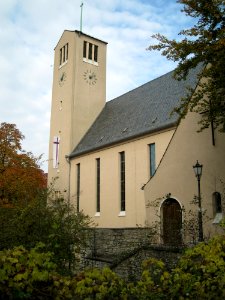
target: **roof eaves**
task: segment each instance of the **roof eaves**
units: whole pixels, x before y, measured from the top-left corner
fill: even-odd
[[[107,44],[109,43],[102,40],[89,35],[82,32],[83,31],[75,30],[76,33],[78,33],[78,35],[83,35],[90,38],[94,39],[101,42],[105,44]]]
[[[139,133],[138,134],[115,140],[117,141],[110,142],[103,145],[97,146],[95,146],[90,149],[78,151],[79,152],[74,151],[75,153],[72,152],[69,156],[69,159],[72,159],[86,154],[90,153],[106,148],[131,140],[136,139],[140,137],[142,137],[146,135],[161,131],[171,128],[171,129],[177,126],[179,121],[180,120],[177,120],[173,122],[150,130],[146,130],[145,132]]]
[[[107,45],[109,43],[102,40],[89,35],[77,30],[69,30],[65,29],[61,35],[55,47],[54,46],[54,50],[56,49],[62,37],[65,32],[70,32],[77,33],[79,35],[83,35],[90,38],[94,39],[103,43]]]

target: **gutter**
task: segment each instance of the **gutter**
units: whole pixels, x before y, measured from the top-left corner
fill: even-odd
[[[84,150],[76,153],[72,153],[68,156],[70,160],[71,159],[76,158],[83,155],[94,152],[98,150],[99,150],[113,146],[123,142],[129,141],[143,136],[148,134],[153,133],[167,129],[175,127],[177,127],[179,120],[172,123],[165,125],[163,125],[152,130],[144,132],[134,135],[128,137],[122,138],[118,140],[107,143],[103,145],[97,146],[90,149]]]

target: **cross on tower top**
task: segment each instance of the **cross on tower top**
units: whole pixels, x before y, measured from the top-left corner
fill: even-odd
[[[80,21],[80,32],[82,32],[82,22],[83,8],[83,1],[81,1],[81,5],[80,6],[81,10]]]

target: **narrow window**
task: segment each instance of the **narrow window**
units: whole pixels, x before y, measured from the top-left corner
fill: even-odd
[[[87,43],[85,40],[83,43],[83,58],[86,58],[87,56]]]
[[[63,48],[63,61],[64,63],[66,59],[65,56],[65,45]]]
[[[60,66],[62,63],[62,47],[60,50]]]
[[[83,44],[83,61],[96,65],[98,60],[98,46],[86,41],[84,41]]]
[[[100,158],[97,158],[96,161],[96,170],[97,174],[95,175],[97,175],[96,190],[96,212],[100,212]]]
[[[94,45],[94,61],[97,62],[98,56],[98,46],[96,45]]]
[[[77,164],[77,212],[79,212],[80,200],[80,164]]]
[[[155,143],[153,143],[149,145],[149,149],[150,165],[150,177],[152,177],[154,175],[156,167],[155,169]]]
[[[125,152],[123,151],[124,152],[120,152],[120,209],[121,211],[125,211],[125,180]]]
[[[60,50],[60,59],[59,61],[60,65],[61,65],[67,61],[68,59],[68,43],[64,45]]]
[[[66,45],[66,62],[68,59],[68,42]]]
[[[218,192],[214,192],[213,195],[213,210],[214,216],[219,213],[222,213],[222,207],[221,198],[221,194]]]
[[[93,46],[90,42],[89,44],[88,55],[88,59],[91,60],[92,60],[92,46]]]

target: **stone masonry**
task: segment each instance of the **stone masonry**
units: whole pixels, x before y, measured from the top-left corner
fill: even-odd
[[[178,247],[172,247],[161,245],[154,243],[154,236],[151,228],[117,228],[113,229],[105,228],[94,228],[89,231],[89,241],[87,247],[82,252],[80,263],[80,269],[87,269],[109,267],[119,275],[130,280],[135,280],[140,279],[142,267],[142,262],[151,257],[163,260],[168,268],[172,268],[175,264],[180,255],[181,249]]]

